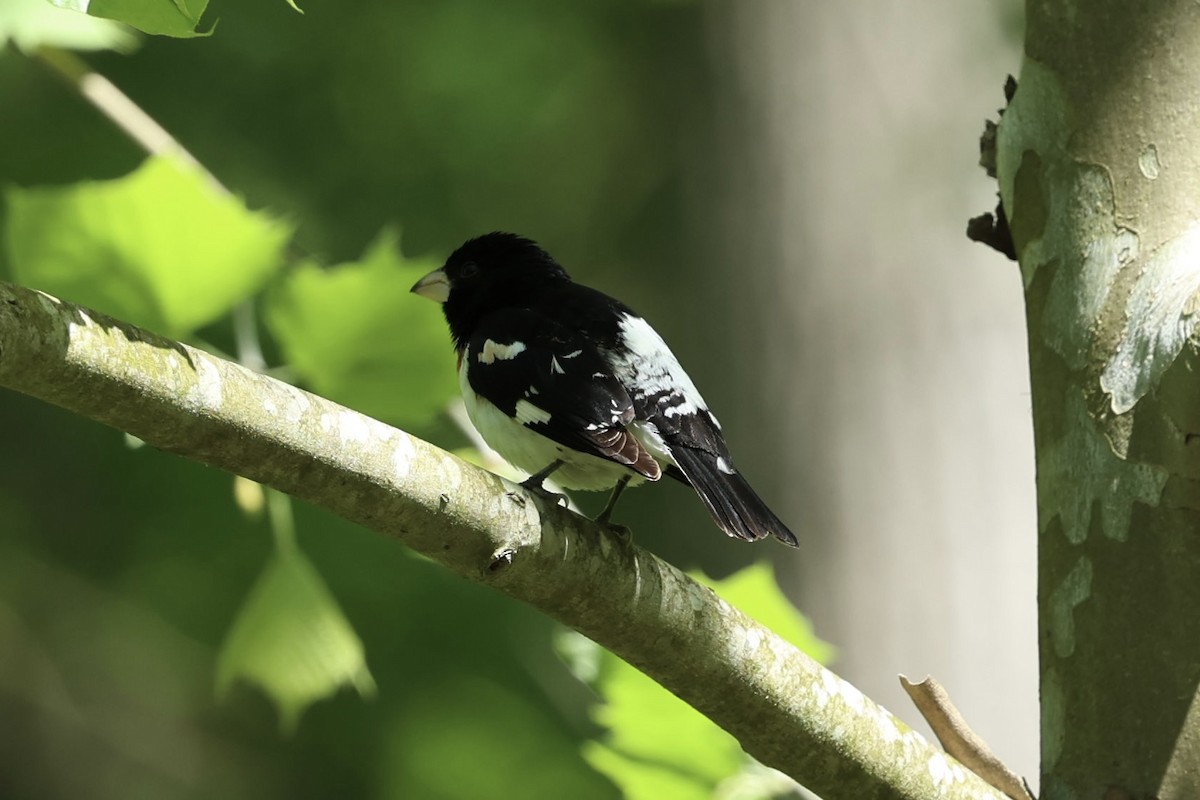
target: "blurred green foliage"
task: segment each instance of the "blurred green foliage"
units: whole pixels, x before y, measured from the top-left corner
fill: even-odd
[[[7,213],[5,237],[15,280],[177,339],[228,314],[232,306],[262,287],[280,265],[283,247],[290,235],[290,227],[246,210],[242,203],[211,186],[200,172],[169,158],[151,158],[127,177],[101,182],[83,182],[64,187],[10,188],[5,194]]]
[[[227,695],[235,681],[242,680],[262,687],[278,706],[282,732],[293,733],[302,713],[314,702],[329,696],[345,684],[353,687],[366,698],[375,695],[376,687],[365,661],[364,647],[319,574],[296,545],[291,501],[279,492],[267,490],[276,550],[238,613],[218,656],[216,686],[219,698]],[[242,487],[252,482],[238,481]]]
[[[134,56],[99,52],[88,61],[176,135],[237,197],[230,197],[180,162],[146,155],[36,56],[38,44],[92,49],[129,43],[129,33],[106,22],[24,0],[0,4],[0,37],[20,45],[0,53],[2,275],[224,352],[245,353],[263,336],[268,362],[318,392],[455,448],[465,443],[443,411],[456,390],[452,352],[436,307],[407,296],[409,285],[463,238],[489,229],[512,229],[540,237],[568,262],[625,263],[629,282],[681,238],[678,171],[705,108],[701,9],[687,3],[457,0],[443,3],[306,3],[304,17],[271,0],[214,3],[200,29],[221,18],[216,35],[191,41],[145,38]],[[294,507],[295,524],[254,512],[254,488],[184,460],[125,444],[121,435],[10,392],[0,396],[0,798],[450,798],[703,796],[736,774],[757,775],[728,736],[631,669],[602,653],[590,684],[579,681],[556,655],[553,623],[388,542],[304,505]],[[784,628],[796,624],[767,571],[758,569],[725,588]],[[648,795],[646,764],[679,756],[699,777]],[[197,17],[203,5],[127,1],[100,6],[115,16],[150,9],[164,26],[180,8]],[[769,796],[781,789],[768,781],[751,796]],[[678,517],[666,491],[655,504]],[[692,520],[707,521],[691,495]]]
[[[603,700],[593,715],[608,733],[584,745],[586,761],[619,784],[628,800],[731,798],[753,798],[787,796],[795,785],[788,777],[752,763],[732,736],[706,720],[701,714],[628,664],[575,633],[565,633],[558,643],[577,675],[591,684]],[[718,582],[693,574],[750,616],[772,626],[774,631],[820,661],[831,658],[833,649],[815,637],[811,629],[778,590],[771,568],[761,563]]]
[[[409,290],[419,278],[441,265],[430,260],[416,261],[402,259],[396,234],[385,232],[368,248],[360,261],[327,269],[313,262],[301,263],[267,295],[264,320],[280,347],[286,362],[302,381],[321,395],[410,430],[420,429],[446,408],[447,400],[458,392],[457,375],[447,367],[451,350],[441,312],[436,304],[414,302]],[[397,391],[397,381],[403,382],[403,391]]]

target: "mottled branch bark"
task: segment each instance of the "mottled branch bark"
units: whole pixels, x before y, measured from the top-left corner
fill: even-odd
[[[132,434],[158,448],[260,481],[402,542],[465,577],[527,602],[618,654],[733,734],[750,754],[832,800],[1001,798],[1001,794],[849,685],[667,563],[569,511],[540,503],[505,481],[405,433],[333,403],[211,355],[27,289],[0,283],[0,385],[29,394]]]

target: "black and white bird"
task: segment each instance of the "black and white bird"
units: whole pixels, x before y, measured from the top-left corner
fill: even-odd
[[[532,474],[524,486],[537,490],[549,475],[564,489],[614,490],[598,521],[606,523],[623,488],[669,475],[695,488],[717,525],[731,537],[753,541],[771,536],[796,547],[796,537],[757,495],[734,466],[717,419],[661,337],[644,319],[616,299],[572,281],[565,270],[537,244],[514,234],[495,232],[470,240],[454,251],[443,267],[420,279],[411,291],[441,303],[457,353],[460,384],[468,416],[484,440],[513,466]]]

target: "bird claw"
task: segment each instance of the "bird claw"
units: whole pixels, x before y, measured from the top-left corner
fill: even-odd
[[[555,505],[561,505],[565,507],[569,504],[569,498],[564,494],[553,492],[547,489],[542,484],[540,479],[535,482],[532,477],[519,485],[531,494],[543,500],[552,502]]]
[[[632,534],[631,529],[624,525],[617,523],[611,521],[610,517],[612,509],[612,502],[602,512],[593,519],[594,522],[606,528],[616,536],[620,541],[628,543],[632,541]]]
[[[623,543],[628,543],[632,542],[632,532],[630,528],[621,524],[612,522],[606,519],[600,519],[593,520],[603,526],[616,536],[617,539]]]

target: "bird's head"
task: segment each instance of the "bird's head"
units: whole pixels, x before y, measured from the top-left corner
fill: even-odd
[[[452,253],[443,267],[428,274],[412,287],[412,292],[441,303],[456,346],[460,348],[465,345],[478,321],[489,313],[500,309],[526,306],[557,283],[570,280],[564,269],[545,251],[533,241],[511,233],[494,232],[469,240]]]

